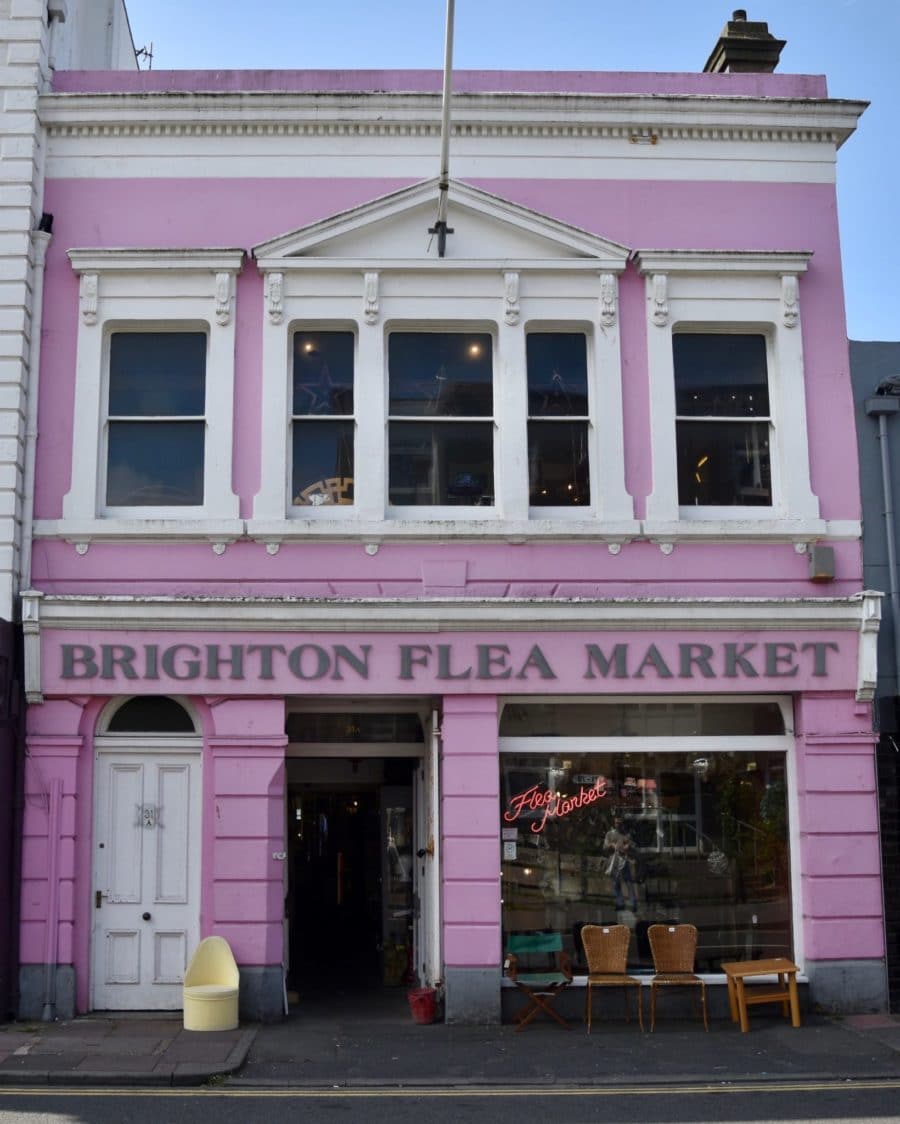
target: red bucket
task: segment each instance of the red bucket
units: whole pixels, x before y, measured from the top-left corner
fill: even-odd
[[[436,988],[419,988],[406,992],[412,1016],[416,1023],[424,1025],[434,1023],[436,1018],[437,996]]]

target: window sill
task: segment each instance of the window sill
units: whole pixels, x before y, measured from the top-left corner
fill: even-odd
[[[228,543],[243,537],[245,525],[242,520],[231,518],[205,518],[192,515],[179,518],[170,516],[141,518],[107,518],[92,520],[36,520],[34,526],[34,537],[63,539],[76,544],[98,541],[122,541],[160,539],[193,542]]]

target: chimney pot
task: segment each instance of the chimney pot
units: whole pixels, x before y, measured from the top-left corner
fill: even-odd
[[[736,22],[747,21],[747,11],[742,9],[738,9],[733,12],[732,21]]]

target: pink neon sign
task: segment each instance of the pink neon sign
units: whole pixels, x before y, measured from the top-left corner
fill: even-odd
[[[571,796],[549,789],[543,789],[537,784],[509,798],[508,805],[503,818],[508,823],[514,823],[526,812],[543,811],[541,818],[531,823],[530,830],[535,833],[543,832],[548,820],[564,818],[573,812],[603,799],[607,794],[607,783],[605,777],[598,777],[592,786],[588,788],[582,786],[577,794]]]

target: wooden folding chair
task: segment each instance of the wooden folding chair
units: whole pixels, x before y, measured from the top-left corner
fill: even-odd
[[[504,964],[505,974],[527,998],[527,1003],[514,1018],[517,1031],[525,1028],[541,1011],[567,1029],[571,1029],[566,1019],[551,1006],[558,997],[571,983],[573,977],[570,958],[563,950],[562,935],[557,932],[514,934],[509,936]],[[523,965],[536,967],[538,961],[544,965],[544,971],[521,971]]]

